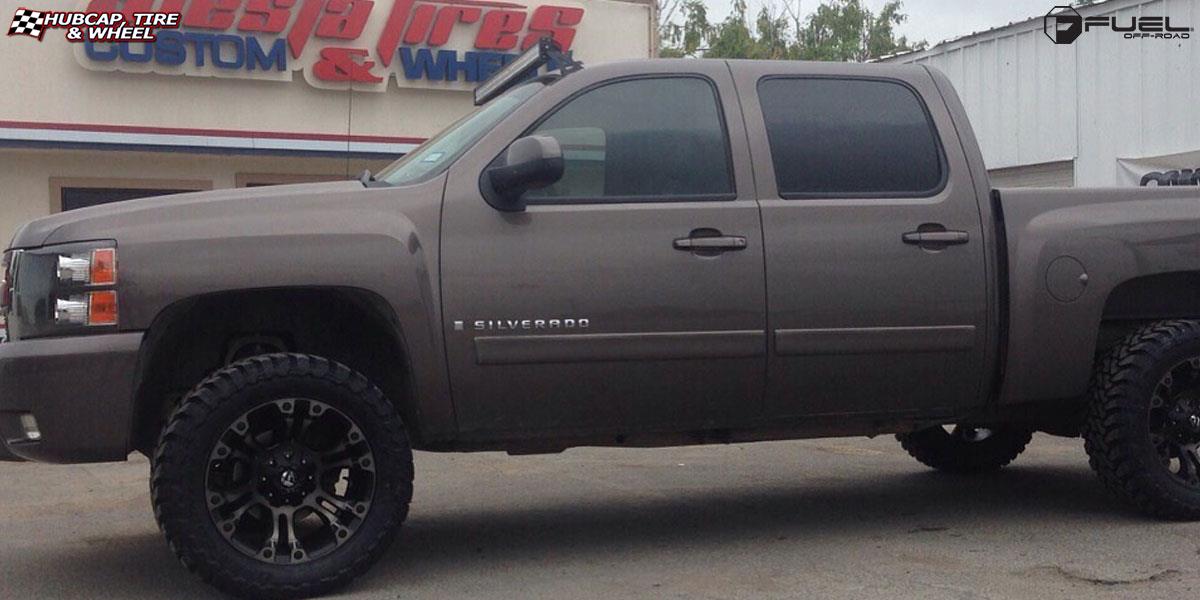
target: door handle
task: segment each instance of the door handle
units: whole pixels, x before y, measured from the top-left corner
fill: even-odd
[[[970,237],[966,231],[948,230],[941,224],[928,223],[922,225],[915,231],[907,232],[902,235],[902,241],[906,244],[918,245],[927,250],[939,250],[951,245],[959,245],[968,243]]]
[[[935,243],[947,245],[956,245],[968,243],[969,239],[967,232],[963,231],[936,231],[934,232],[910,232],[903,234],[903,242],[910,244],[920,244]]]
[[[744,250],[747,246],[747,241],[745,237],[737,236],[721,236],[717,237],[692,237],[675,239],[673,245],[675,249],[688,251],[703,250]]]

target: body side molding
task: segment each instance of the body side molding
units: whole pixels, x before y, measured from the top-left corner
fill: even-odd
[[[778,329],[774,331],[775,351],[778,355],[816,355],[869,354],[895,352],[930,352],[965,351],[973,348],[976,340],[976,327],[971,325],[949,326],[836,328],[818,329]]]
[[[659,360],[707,358],[741,358],[761,356],[765,353],[765,332],[757,330],[737,330],[733,331],[717,331],[540,335],[483,336],[474,338],[477,364],[483,365],[559,363],[601,361]]]

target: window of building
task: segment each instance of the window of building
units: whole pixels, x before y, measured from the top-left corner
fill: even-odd
[[[57,212],[134,199],[212,189],[211,181],[197,180],[121,179],[95,178],[50,178],[51,212]]]
[[[696,77],[669,77],[620,81],[589,90],[555,111],[530,133],[555,137],[562,147],[566,166],[562,179],[548,187],[527,193],[530,202],[579,201],[624,201],[698,198],[709,199],[732,195],[733,189],[727,136],[714,87],[707,80]]]
[[[778,189],[781,197],[905,197],[930,195],[942,187],[945,172],[939,141],[925,106],[911,89],[901,83],[879,80],[807,78],[768,78],[759,83],[758,92],[770,145]]]

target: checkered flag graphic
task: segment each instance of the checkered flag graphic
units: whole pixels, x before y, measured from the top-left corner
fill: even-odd
[[[25,35],[37,38],[40,42],[44,33],[45,13],[31,10],[20,8],[16,10],[8,35]]]

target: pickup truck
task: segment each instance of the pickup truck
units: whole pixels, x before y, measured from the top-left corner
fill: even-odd
[[[226,592],[255,598],[318,595],[344,585],[382,555],[408,513],[414,474],[412,451],[554,453],[575,446],[648,447],[894,433],[912,456],[936,469],[963,474],[998,469],[1019,455],[1036,431],[1085,438],[1091,465],[1115,495],[1152,516],[1174,519],[1200,518],[1200,195],[1195,188],[994,190],[963,106],[946,77],[929,67],[776,61],[645,60],[581,67],[542,42],[477,89],[477,109],[386,169],[355,181],[205,192],[123,202],[47,216],[22,226],[7,249],[3,303],[10,340],[0,345],[0,433],[8,450],[21,459],[48,462],[120,461],[136,450],[150,457],[153,512],[181,563]]]

